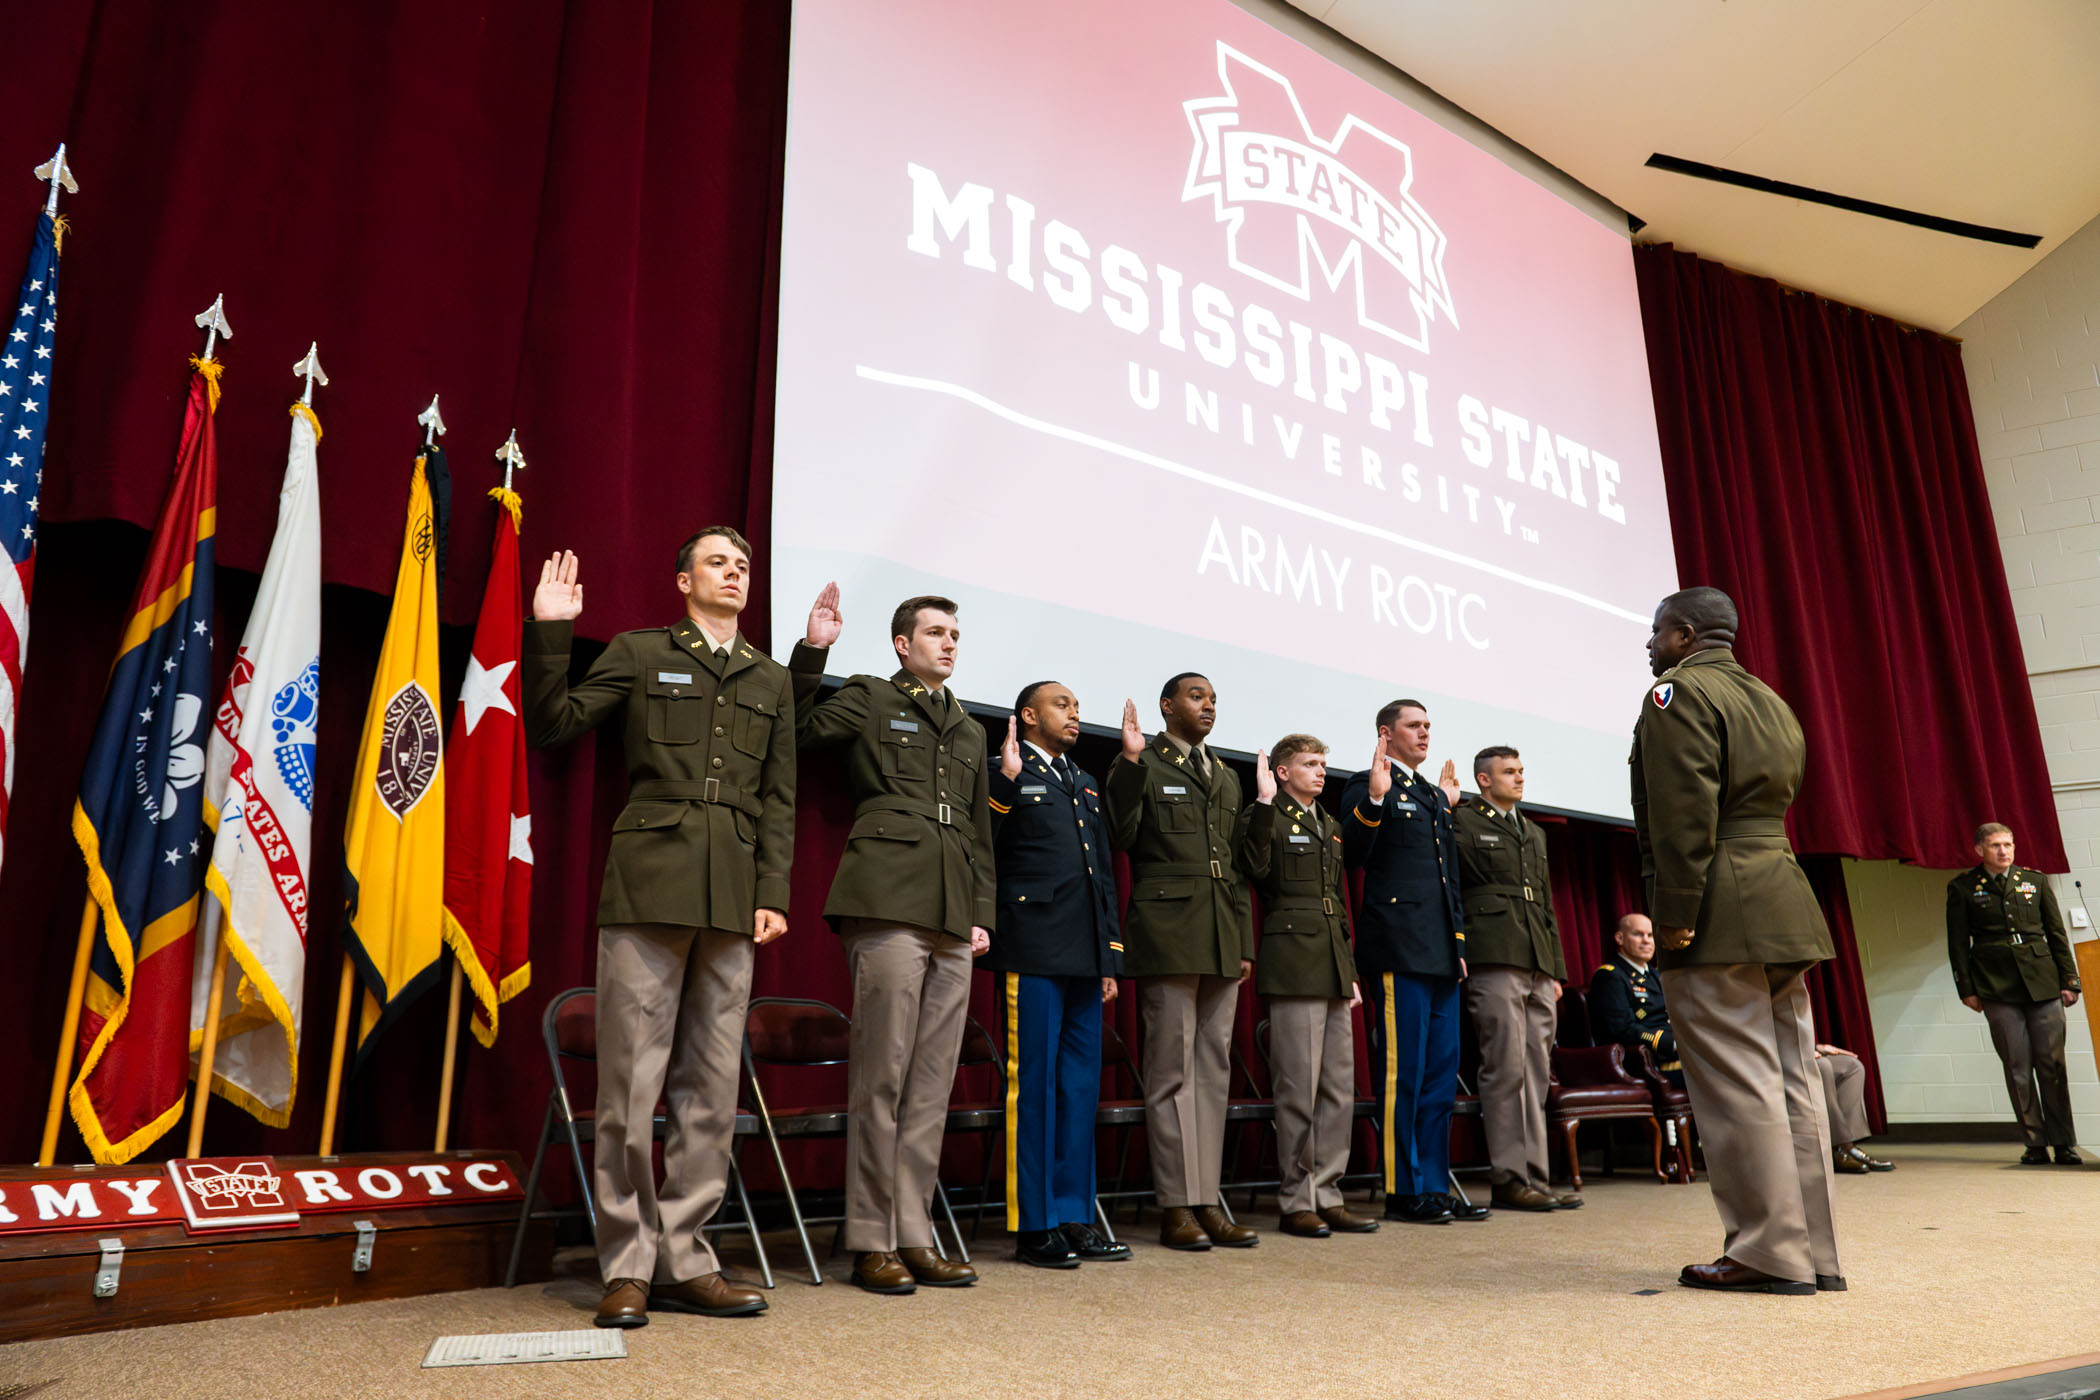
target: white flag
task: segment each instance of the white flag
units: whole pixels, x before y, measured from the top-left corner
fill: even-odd
[[[308,405],[294,403],[289,454],[273,544],[214,725],[206,765],[206,818],[217,827],[197,951],[191,1044],[193,1057],[200,1047],[211,973],[221,936],[231,949],[210,1089],[272,1126],[287,1126],[295,1096],[306,941],[319,670],[321,533],[316,475],[320,423]]]

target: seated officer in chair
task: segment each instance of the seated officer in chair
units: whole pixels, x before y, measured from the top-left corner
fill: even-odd
[[[1684,1087],[1683,1069],[1669,1020],[1660,974],[1651,966],[1655,946],[1652,923],[1646,915],[1635,913],[1623,916],[1613,932],[1619,955],[1599,967],[1590,982],[1588,1007],[1593,1031],[1598,1043],[1615,1043],[1631,1049],[1645,1044],[1653,1051],[1658,1067],[1674,1086]]]

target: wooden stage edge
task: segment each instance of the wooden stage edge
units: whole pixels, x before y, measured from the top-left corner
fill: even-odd
[[[0,1234],[0,1343],[492,1287],[504,1277],[520,1205],[514,1194],[506,1199],[302,1213],[296,1225],[192,1233],[180,1220],[127,1224],[120,1216],[59,1232]],[[351,1173],[468,1157],[505,1163],[516,1180],[517,1157],[510,1153],[374,1153],[334,1158],[276,1158],[281,1173],[320,1166]],[[529,1227],[519,1281],[536,1283],[552,1276],[553,1224],[542,1220]],[[24,1182],[61,1180],[71,1169],[0,1168],[0,1189],[19,1212]],[[95,1296],[104,1238],[121,1240],[123,1251],[114,1293]],[[361,1220],[374,1226],[368,1267],[356,1269]],[[166,1175],[164,1163],[138,1167],[138,1176]]]
[[[1958,1390],[2072,1370],[2100,1363],[2100,1352],[2090,1352],[2073,1356],[1901,1387],[1874,1391],[1846,1397],[1841,1400],[1917,1400]]]

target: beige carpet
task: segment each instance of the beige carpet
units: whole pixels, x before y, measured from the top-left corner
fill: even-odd
[[[766,1316],[726,1321],[667,1316],[630,1335],[628,1360],[421,1372],[420,1359],[439,1334],[586,1327],[596,1288],[578,1274],[549,1284],[38,1342],[0,1349],[0,1386],[54,1379],[40,1397],[350,1400],[354,1397],[954,1396],[1107,1397],[1507,1396],[1653,1400],[1846,1396],[2093,1351],[2100,1343],[2100,1169],[2020,1169],[2005,1146],[1909,1146],[1895,1174],[1839,1178],[1840,1232],[1852,1292],[1803,1298],[1717,1296],[1674,1286],[1677,1266],[1718,1253],[1718,1229],[1707,1191],[1627,1178],[1591,1181],[1586,1210],[1432,1228],[1388,1223],[1378,1235],[1305,1242],[1268,1232],[1256,1250],[1170,1254],[1138,1231],[1133,1262],[1049,1273],[1013,1265],[1005,1239],[986,1239],[978,1287],[877,1299],[845,1285],[842,1259],[820,1289],[791,1276],[793,1237],[768,1242],[780,1281]]]

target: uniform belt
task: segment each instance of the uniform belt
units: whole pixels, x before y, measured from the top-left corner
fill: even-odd
[[[1330,916],[1340,912],[1340,901],[1331,896],[1326,896],[1316,899],[1310,897],[1298,896],[1262,901],[1263,912],[1319,913]]]
[[[862,801],[856,811],[856,816],[884,812],[918,816],[942,826],[966,832],[969,827],[967,812],[957,812],[952,804],[945,802],[935,802],[899,794],[878,794]]]
[[[1142,881],[1160,877],[1185,877],[1221,879],[1231,878],[1230,868],[1216,859],[1207,863],[1181,862],[1147,863],[1142,865],[1132,864],[1133,880]]]
[[[2027,941],[2027,936],[2016,929],[2001,935],[1997,934],[1980,936],[1972,934],[1971,939],[1972,946],[2021,946]],[[2044,936],[2038,933],[2035,937]]]
[[[1724,819],[1718,822],[1716,830],[1716,840],[1722,840],[1767,837],[1785,837],[1786,833],[1783,819],[1774,817]]]
[[[1540,902],[1537,888],[1529,885],[1491,884],[1468,886],[1463,892],[1468,895],[1479,894],[1494,894],[1521,899],[1534,903]]]
[[[674,801],[697,802],[729,806],[757,820],[762,816],[763,808],[757,799],[733,787],[726,787],[718,777],[702,780],[659,779],[641,780],[630,785],[629,801]]]

